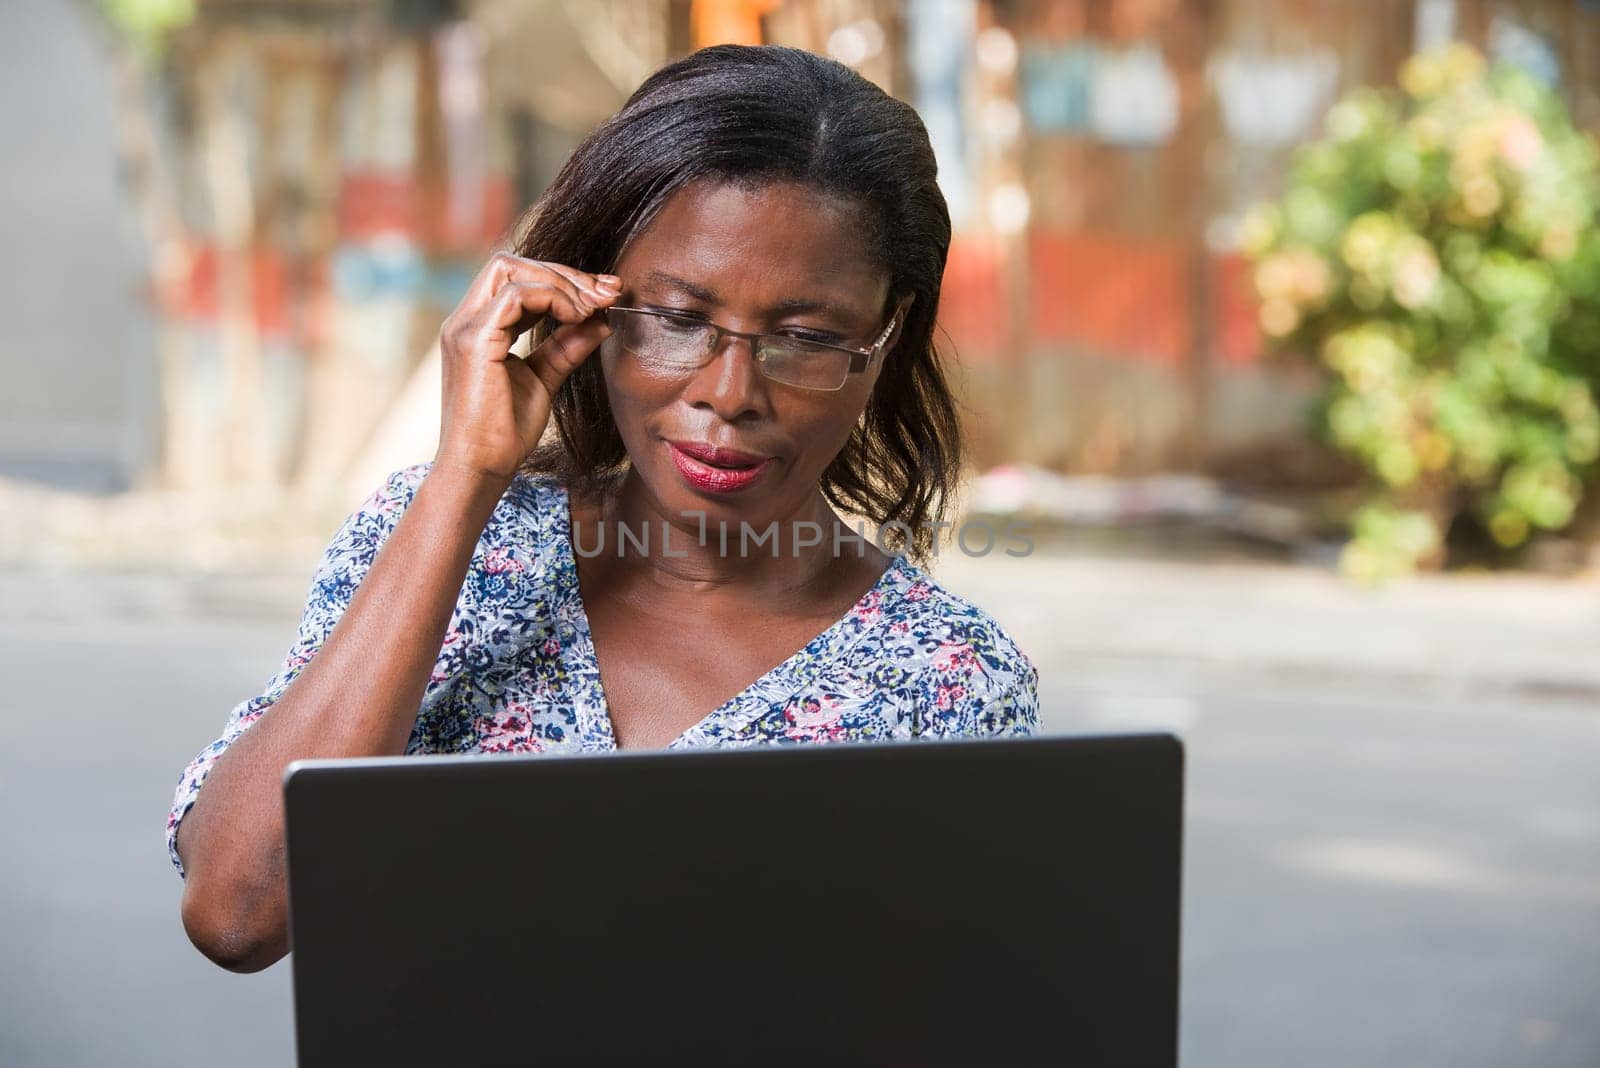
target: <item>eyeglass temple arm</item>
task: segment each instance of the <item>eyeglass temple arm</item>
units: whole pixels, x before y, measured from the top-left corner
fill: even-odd
[[[897,326],[899,317],[898,313],[889,320],[884,330],[869,349],[860,351],[851,361],[850,368],[851,372],[859,372],[865,370],[876,358],[880,356],[885,345]]]

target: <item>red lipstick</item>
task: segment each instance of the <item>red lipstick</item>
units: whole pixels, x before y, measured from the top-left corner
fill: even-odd
[[[691,442],[668,442],[675,465],[683,478],[693,489],[713,493],[730,493],[742,490],[758,481],[770,466],[774,458]]]

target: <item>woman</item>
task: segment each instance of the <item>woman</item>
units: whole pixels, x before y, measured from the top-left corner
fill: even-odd
[[[184,770],[169,821],[169,851],[186,881],[182,916],[192,941],[219,965],[246,972],[267,966],[287,952],[280,776],[293,759],[411,753],[594,750],[1029,733],[1036,723],[1035,668],[988,615],[940,587],[905,557],[928,555],[960,462],[956,412],[931,341],[950,228],[926,134],[915,113],[841,65],[792,49],[729,47],[706,49],[660,71],[578,149],[532,213],[514,252],[490,260],[442,329],[444,419],[434,460],[396,472],[340,528],[319,567],[295,646],[265,692],[233,709],[223,735]],[[845,525],[835,507],[868,517],[877,528]],[[515,339],[535,328],[529,356],[510,355]],[[870,542],[897,538],[905,552],[889,555]],[[555,442],[536,447],[552,419]]]

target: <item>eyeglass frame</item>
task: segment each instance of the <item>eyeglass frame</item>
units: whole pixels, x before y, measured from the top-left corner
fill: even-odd
[[[817,392],[837,392],[847,384],[849,375],[864,373],[883,355],[883,350],[897,327],[903,308],[896,310],[875,342],[869,348],[859,348],[770,333],[739,331],[724,327],[709,319],[701,319],[687,313],[614,305],[603,310],[607,315],[614,311],[693,322],[712,328],[713,336],[708,358],[695,369],[709,365],[727,337],[736,337],[750,342],[752,355],[758,367],[762,366],[759,343],[764,338],[819,347],[847,353],[853,358],[846,371],[846,378],[835,387],[805,386],[768,378],[781,384]],[[763,369],[762,377],[768,377]]]

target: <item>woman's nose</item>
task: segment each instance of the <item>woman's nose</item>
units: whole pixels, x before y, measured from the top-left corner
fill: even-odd
[[[752,340],[729,336],[724,338],[720,349],[709,363],[698,370],[689,383],[687,399],[696,407],[710,409],[722,420],[732,423],[765,414],[768,410],[765,380],[757,365]]]

